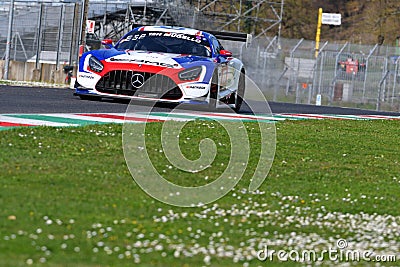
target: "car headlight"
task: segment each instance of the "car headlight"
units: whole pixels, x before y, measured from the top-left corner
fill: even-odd
[[[92,56],[89,59],[89,65],[90,69],[96,72],[100,72],[102,71],[104,67],[103,65],[96,57]]]
[[[181,80],[193,80],[199,77],[202,71],[202,67],[201,66],[197,66],[197,67],[190,68],[182,71],[181,72],[180,71],[178,75]]]

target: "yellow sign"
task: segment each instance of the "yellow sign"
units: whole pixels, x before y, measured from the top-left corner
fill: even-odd
[[[318,57],[319,49],[320,36],[321,32],[322,18],[322,8],[319,8],[318,21],[317,27],[316,40],[315,51],[315,55],[316,59]]]

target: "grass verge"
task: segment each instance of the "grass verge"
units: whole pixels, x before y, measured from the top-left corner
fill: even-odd
[[[255,254],[266,245],[273,250],[312,249],[319,251],[335,246],[337,238],[345,238],[352,249],[371,250],[380,254],[394,254],[400,251],[399,227],[400,223],[400,171],[398,149],[400,142],[399,121],[337,121],[333,120],[309,121],[289,121],[277,123],[277,148],[274,163],[267,179],[259,190],[253,193],[247,191],[249,175],[257,162],[257,145],[260,141],[256,131],[250,134],[250,142],[254,151],[244,178],[232,192],[215,203],[195,208],[177,208],[156,201],[148,196],[134,183],[126,166],[122,150],[120,125],[95,125],[73,128],[19,128],[0,132],[0,219],[0,266],[24,266],[28,264],[50,266],[129,266],[137,262],[144,266],[196,266],[207,265],[218,266],[301,265],[290,260],[286,262],[273,258],[272,262],[259,262]],[[183,152],[188,158],[198,156],[198,141],[208,136],[220,144],[215,166],[221,166],[230,159],[223,156],[231,150],[227,135],[219,130],[216,122],[196,122],[188,123],[180,136]],[[150,123],[148,127],[149,152],[159,171],[166,170],[170,178],[178,183],[202,184],[210,177],[223,171],[222,167],[189,177],[183,176],[180,171],[170,167],[160,152],[159,134],[161,123]],[[250,133],[254,128],[252,123],[244,123]],[[326,259],[325,265],[337,266],[335,262]],[[199,125],[211,125],[216,127],[199,127]]]

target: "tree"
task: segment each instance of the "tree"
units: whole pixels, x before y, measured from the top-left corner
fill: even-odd
[[[331,0],[327,1],[307,0],[285,0],[284,15],[282,25],[282,36],[289,38],[303,38],[311,40],[315,38],[317,24],[318,8],[322,8],[324,12],[331,13],[338,13],[342,14],[342,26],[335,26],[323,25],[321,38],[322,40],[337,41],[341,40],[365,44],[377,44],[379,36],[383,37],[385,44],[394,45],[397,37],[400,35],[400,4],[398,0],[371,0],[367,1],[361,0]]]

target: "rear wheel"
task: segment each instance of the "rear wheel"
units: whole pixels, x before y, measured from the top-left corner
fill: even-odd
[[[243,102],[245,91],[245,74],[244,70],[242,70],[239,77],[238,88],[234,96],[235,97],[234,106],[235,106],[234,108],[235,112],[239,112]]]

